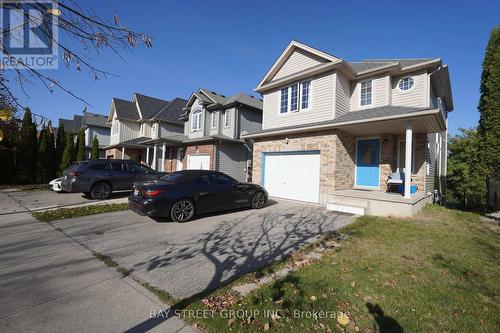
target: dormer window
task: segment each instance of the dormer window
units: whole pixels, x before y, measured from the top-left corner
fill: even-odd
[[[194,110],[191,116],[191,130],[195,131],[200,130],[201,130],[202,122],[202,113],[201,109],[198,109]]]
[[[414,79],[411,77],[405,77],[399,80],[398,86],[401,91],[406,91],[411,89],[414,85]]]
[[[372,80],[367,80],[369,81],[365,81],[361,82],[360,97],[360,105],[363,106],[368,106],[372,104]]]

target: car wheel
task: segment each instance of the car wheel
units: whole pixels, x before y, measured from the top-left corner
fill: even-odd
[[[90,193],[92,198],[94,199],[101,200],[107,199],[111,194],[111,188],[109,184],[104,182],[99,182],[93,185]]]
[[[186,222],[192,219],[195,213],[195,207],[192,201],[188,199],[183,199],[178,201],[172,206],[171,213],[171,219],[174,221],[182,223],[182,222]]]
[[[260,192],[257,192],[253,195],[252,200],[251,207],[254,209],[259,209],[263,207],[265,203],[265,196],[263,192],[259,191]]]

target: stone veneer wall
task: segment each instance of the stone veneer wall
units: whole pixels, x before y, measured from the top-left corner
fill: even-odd
[[[253,154],[252,180],[256,183],[260,183],[262,171],[262,153],[267,152],[318,150],[321,152],[320,161],[320,205],[326,205],[328,197],[334,190],[352,188],[354,177],[354,154],[355,148],[354,144],[355,140],[351,135],[337,130],[325,130],[325,131],[298,133],[271,137],[259,139],[255,139]]]

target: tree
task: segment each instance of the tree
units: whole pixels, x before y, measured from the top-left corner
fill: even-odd
[[[99,159],[99,142],[96,135],[94,138],[92,142],[91,159],[93,159],[94,160]]]
[[[36,171],[37,179],[37,183],[46,183],[50,181],[49,176],[51,166],[50,147],[49,139],[48,130],[44,125],[41,130],[39,136],[38,155]]]
[[[74,145],[73,147],[74,138],[72,133],[68,133],[66,136],[65,142],[65,148],[62,156],[61,163],[59,167],[59,171],[62,175],[62,172],[70,166],[74,161]]]
[[[486,169],[486,178],[496,175],[500,175],[500,26],[496,26],[491,33],[483,61],[483,68],[480,87],[480,98],[478,108],[480,115],[478,130],[479,142],[482,153],[482,162]]]
[[[38,145],[37,140],[37,126],[33,121],[31,111],[29,108],[25,108],[23,120],[19,134],[19,143],[16,152],[17,178],[20,183],[35,183],[36,179],[36,171],[37,149]]]
[[[47,175],[50,182],[53,178],[55,178],[59,164],[56,153],[55,141],[52,124],[50,120],[48,123],[46,135],[47,135],[48,149],[48,153],[47,153],[50,160],[49,161],[48,166],[49,166]]]
[[[76,155],[76,161],[79,161],[86,160],[85,147],[85,134],[84,130],[80,130],[77,135]]]
[[[473,129],[460,129],[460,134],[450,137],[448,146],[449,150],[447,184],[449,198],[460,204],[466,209],[475,208],[482,208],[485,202],[486,188],[486,184],[484,181],[485,168],[482,162],[482,150],[479,144],[479,136],[477,130]]]
[[[0,110],[6,112],[0,119],[0,184],[5,184],[14,183],[17,177],[16,173],[15,152],[18,142],[19,128],[15,114],[16,112],[11,100],[5,95],[3,87],[0,84]],[[2,71],[0,71],[0,82],[5,82]]]
[[[45,24],[37,26],[37,32],[57,46],[62,52],[61,58],[68,69],[72,68],[78,72],[84,71],[91,73],[95,80],[115,74],[95,66],[92,62],[92,57],[101,53],[105,50],[111,51],[121,58],[120,51],[124,49],[131,50],[138,46],[140,40],[145,47],[152,48],[152,38],[144,33],[133,31],[123,25],[119,16],[115,15],[112,20],[104,20],[91,8],[80,1],[68,0],[61,0],[50,3],[35,1],[16,1],[0,2],[0,9],[15,9],[25,17],[23,24],[15,28],[20,29],[25,25],[32,25],[33,21],[38,22],[41,18]],[[32,80],[39,80],[53,94],[55,87],[84,102],[87,102],[65,87],[65,85],[45,71],[32,68],[24,63],[21,58],[16,58],[10,51],[9,45],[3,42],[9,38],[1,38],[0,47],[5,56],[22,60],[13,62],[13,74],[16,79],[11,81],[18,85],[18,90],[23,92],[27,96],[29,90],[25,89],[26,83],[32,83]],[[14,89],[6,82],[0,82],[0,86],[15,103],[19,105],[18,98],[13,94]],[[54,38],[52,31],[52,25],[45,22],[51,22],[56,25],[58,38]],[[16,34],[9,34],[9,28],[4,32],[13,39],[18,38]],[[57,20],[52,19],[56,16]]]
[[[61,122],[58,129],[56,139],[56,144],[55,142],[56,147],[55,154],[55,159],[56,171],[60,165],[62,160],[62,156],[64,151],[66,140],[66,135],[64,127],[64,124]]]

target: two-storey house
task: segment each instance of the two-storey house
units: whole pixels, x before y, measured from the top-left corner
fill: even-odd
[[[105,158],[106,154],[106,148],[109,144],[110,140],[110,126],[107,122],[107,116],[89,112],[85,109],[83,112],[83,116],[79,115],[74,115],[73,119],[59,119],[59,127],[63,124],[66,133],[71,133],[75,135],[74,139],[76,144],[76,136],[80,130],[84,130],[85,136],[85,152],[88,159],[91,155],[92,143],[94,137],[97,137],[99,144],[99,158]]]
[[[170,170],[198,169],[215,170],[223,172],[241,181],[248,181],[251,175],[250,171],[252,156],[252,143],[241,139],[242,134],[261,130],[262,114],[262,101],[251,96],[241,93],[228,97],[203,88],[192,94],[184,107],[180,118],[184,125],[182,136],[169,137],[158,140],[154,144],[169,146],[176,150],[174,155],[170,156]]]
[[[157,170],[170,171],[170,162],[165,159],[171,153],[165,145],[160,146],[154,143],[158,139],[184,134],[184,121],[178,120],[187,101],[181,98],[176,98],[170,101],[160,99],[135,93],[130,101],[113,97],[107,121],[111,126],[110,143],[106,152],[106,157],[116,159],[135,159],[147,164]]]
[[[253,181],[260,182],[272,196],[320,204],[334,210],[360,214],[391,215],[411,215],[437,194],[444,194],[445,189],[447,126],[448,113],[453,110],[453,105],[448,68],[440,58],[416,59],[378,59],[350,62],[298,42],[292,41],[268,71],[255,90],[263,95],[263,117],[262,130],[242,136],[254,140],[253,159]],[[395,190],[402,194],[386,193],[388,181],[396,184]]]

